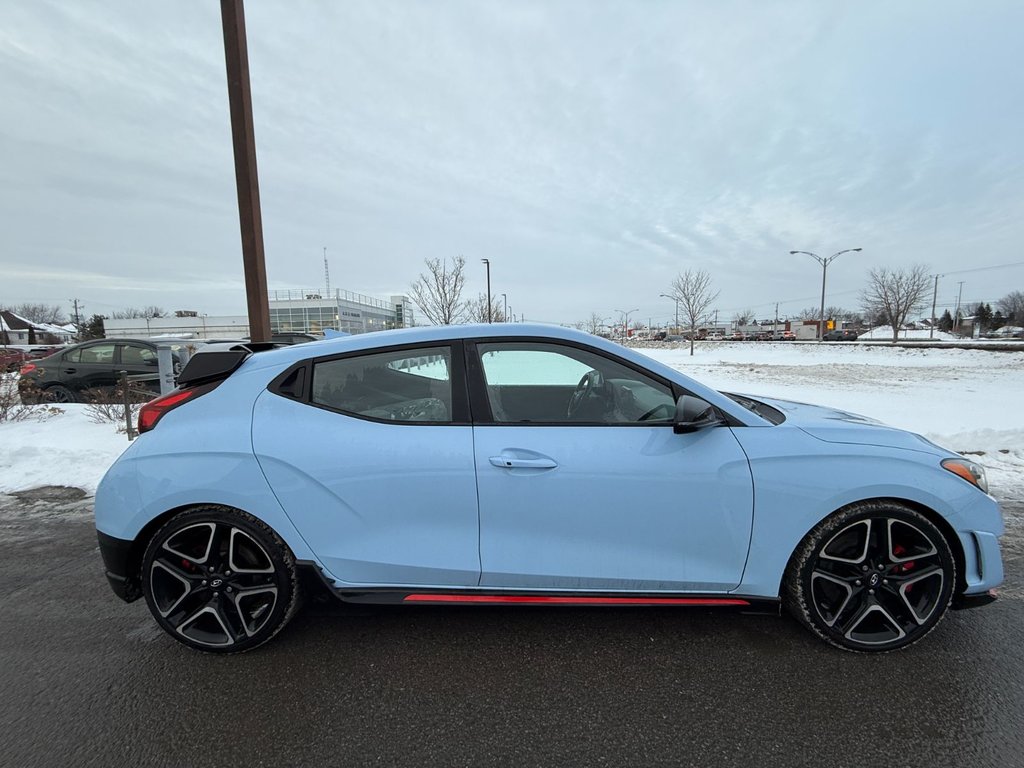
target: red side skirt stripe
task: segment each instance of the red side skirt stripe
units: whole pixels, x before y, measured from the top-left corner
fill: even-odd
[[[555,604],[578,605],[652,605],[725,606],[741,606],[750,605],[747,600],[735,598],[682,598],[638,597],[549,596],[535,595],[487,595],[465,594],[410,594],[405,597],[403,602],[512,604]]]

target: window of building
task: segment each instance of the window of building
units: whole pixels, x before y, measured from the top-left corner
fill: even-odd
[[[316,363],[313,368],[312,399],[314,403],[351,414],[388,421],[442,423],[451,421],[452,403],[451,352],[449,347],[434,347],[363,355]]]

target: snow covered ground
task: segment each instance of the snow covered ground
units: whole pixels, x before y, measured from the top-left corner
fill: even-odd
[[[699,343],[694,357],[688,355],[688,346],[641,351],[717,389],[818,403],[870,416],[895,426],[911,430],[958,452],[970,453],[988,469],[993,495],[1017,506],[1024,504],[1024,352],[993,352],[957,349],[911,349],[851,344],[754,343]],[[93,424],[82,405],[70,405],[60,415],[41,422],[0,423],[0,494],[46,485],[75,486],[92,493],[105,470],[128,444],[126,436],[117,432],[117,424]]]

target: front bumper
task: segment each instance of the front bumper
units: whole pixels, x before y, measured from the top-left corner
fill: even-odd
[[[954,596],[951,606],[953,610],[967,609],[979,607],[989,604],[997,600],[998,596],[997,590],[991,589],[983,593],[977,594],[961,594]]]
[[[134,554],[134,541],[119,539],[97,531],[99,546],[105,569],[105,573],[111,588],[116,595],[126,602],[132,602],[142,596]]]

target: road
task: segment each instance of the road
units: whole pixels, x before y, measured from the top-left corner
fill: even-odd
[[[827,647],[788,619],[661,609],[369,608],[314,602],[271,644],[249,654],[222,658],[190,651],[161,634],[141,601],[127,606],[114,597],[104,581],[90,521],[90,500],[72,489],[45,489],[0,500],[0,766],[320,766],[335,765],[524,766],[617,765],[772,766],[1024,766],[1024,557],[1017,537],[1008,542],[1008,582],[1002,600],[983,609],[952,613],[922,645],[884,657],[848,654]]]

